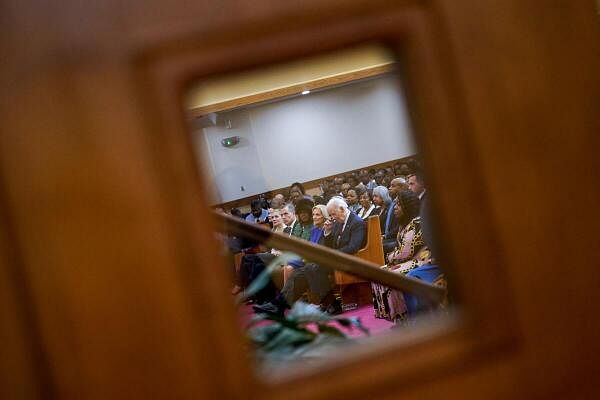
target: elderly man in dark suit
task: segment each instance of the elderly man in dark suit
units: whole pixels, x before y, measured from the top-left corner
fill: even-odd
[[[344,253],[353,254],[363,247],[366,239],[366,224],[362,219],[348,209],[347,203],[342,198],[334,197],[327,203],[327,210],[331,218],[324,223],[324,244],[329,247],[336,249]]]
[[[324,244],[327,246],[347,254],[355,254],[364,246],[367,238],[366,233],[366,223],[353,212],[349,210],[347,203],[342,198],[334,197],[327,203],[327,210],[330,215],[330,219],[324,224]],[[321,299],[321,307],[327,312],[334,315],[342,312],[341,301],[335,297],[330,290],[329,293]]]
[[[286,282],[280,293],[272,302],[254,307],[255,312],[272,313],[282,315],[286,309],[295,301],[298,294],[296,288],[300,286],[306,286],[319,297],[322,310],[334,315],[342,312],[341,303],[333,294],[329,271],[313,263],[306,263],[303,267],[296,269]],[[366,240],[366,224],[362,219],[348,209],[347,203],[341,197],[334,197],[327,203],[327,210],[331,218],[324,224],[324,235],[319,243],[348,254],[353,254],[363,247]]]

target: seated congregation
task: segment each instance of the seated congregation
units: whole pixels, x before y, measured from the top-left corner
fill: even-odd
[[[377,256],[366,259],[379,265],[386,270],[420,279],[432,284],[445,286],[445,278],[432,255],[427,193],[422,176],[417,168],[404,164],[376,171],[361,170],[321,181],[319,193],[313,196],[307,194],[302,184],[296,182],[290,186],[288,196],[280,192],[268,201],[261,197],[252,201],[250,214],[244,216],[234,210],[232,214],[243,218],[248,222],[268,225],[274,232],[303,239],[351,255],[365,254],[365,245]],[[300,298],[318,304],[323,311],[334,315],[363,303],[360,296],[349,299],[349,286],[366,288],[368,303],[372,302],[374,317],[385,319],[402,325],[417,313],[437,307],[411,295],[375,282],[368,282],[339,272],[333,273],[308,260],[295,259],[282,266],[272,281],[251,298],[255,312],[282,315]],[[227,243],[228,250],[236,254],[234,295],[241,292],[282,252],[277,249],[270,249],[229,236]]]

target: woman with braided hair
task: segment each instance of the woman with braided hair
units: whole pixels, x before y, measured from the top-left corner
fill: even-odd
[[[397,247],[387,255],[388,264],[380,267],[395,272],[405,274],[418,267],[431,262],[431,255],[423,240],[421,228],[421,221],[419,215],[419,197],[407,189],[399,193],[394,206],[394,212],[402,227],[397,236]],[[397,322],[405,320],[407,315],[407,309],[402,292],[377,283],[372,283],[373,300],[375,316]]]

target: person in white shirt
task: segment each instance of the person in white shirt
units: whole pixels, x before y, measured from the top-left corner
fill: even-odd
[[[361,206],[357,213],[357,214],[361,219],[366,220],[370,216],[376,214],[372,214],[376,207],[372,200],[372,196],[368,190],[364,190],[361,194],[359,198],[359,202]]]

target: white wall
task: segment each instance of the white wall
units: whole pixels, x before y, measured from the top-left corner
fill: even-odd
[[[234,112],[224,113],[219,116],[218,126],[203,129],[198,136],[197,145],[205,148],[199,148],[197,154],[204,154],[209,157],[207,164],[202,166],[204,172],[216,188],[213,200],[216,204],[260,193],[269,190],[262,172],[262,168],[259,154],[260,148],[257,144],[250,122],[248,110],[239,110]],[[234,147],[226,148],[221,145],[221,139],[233,136],[240,136],[240,143]],[[227,121],[231,121],[231,129],[224,127]]]
[[[195,132],[200,138],[195,142],[206,149],[198,149],[199,157],[208,157],[205,173],[213,176],[218,192],[214,202],[225,202],[286,186],[295,181],[303,182],[346,171],[411,155],[416,153],[403,97],[398,91],[396,81],[391,77],[382,77],[333,89],[285,100],[221,114],[216,126]],[[223,138],[236,135],[241,137],[240,144],[232,148],[223,148],[220,143]],[[231,121],[231,130],[225,127],[227,119]]]

